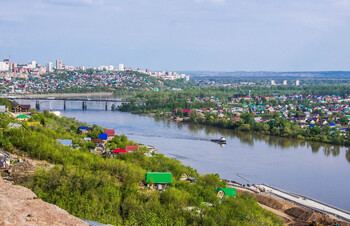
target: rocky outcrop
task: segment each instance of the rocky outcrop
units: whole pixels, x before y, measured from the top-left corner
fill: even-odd
[[[37,199],[37,196],[30,190],[22,186],[14,185],[10,183],[5,183],[0,175],[0,225],[70,225],[89,225],[89,224],[69,214],[64,210],[54,205],[45,202],[40,199]]]

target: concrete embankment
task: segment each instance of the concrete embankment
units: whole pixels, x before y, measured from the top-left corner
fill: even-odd
[[[318,205],[305,205],[305,203],[301,203],[300,200],[305,201],[305,197],[266,185],[247,186],[237,182],[228,180],[225,180],[228,187],[235,187],[238,193],[249,193],[256,198],[260,206],[274,213],[284,219],[287,226],[304,225],[310,225],[310,222],[315,221],[320,224],[325,225],[331,225],[350,226],[350,222],[347,218],[336,215],[336,212],[328,210],[329,212],[324,211],[319,209],[321,205],[329,208],[333,208],[332,210],[343,212],[343,214],[348,214],[348,212],[310,198],[308,200],[316,202]],[[291,200],[293,196],[294,200]]]
[[[281,190],[281,189],[276,188],[269,185],[264,184],[259,186],[265,189],[266,193],[270,193],[279,197],[295,203],[297,204],[325,214],[333,215],[335,217],[345,221],[350,222],[350,212],[341,209],[319,201],[308,197]]]

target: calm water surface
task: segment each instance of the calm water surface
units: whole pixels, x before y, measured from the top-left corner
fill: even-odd
[[[66,111],[60,110],[63,116],[72,117],[90,124],[96,124],[111,129],[115,129],[117,134],[126,134],[130,139],[140,143],[152,145],[159,148],[159,152],[173,158],[177,155],[184,156],[176,158],[185,164],[197,169],[199,173],[218,173],[220,177],[237,181],[243,183],[248,183],[235,175],[238,173],[248,179],[251,184],[266,183],[282,189],[312,197],[319,200],[341,208],[350,211],[350,151],[344,147],[269,136],[263,136],[246,133],[238,133],[228,130],[174,122],[165,120],[156,120],[150,117],[135,115],[128,113],[94,110],[82,111],[80,104],[71,104],[70,109]],[[58,101],[50,101],[41,105],[41,109],[63,109],[63,104]],[[222,136],[226,137],[227,145],[223,147],[208,140]],[[104,109],[104,103],[89,104],[88,109]],[[17,101],[21,103],[28,103],[28,101]],[[35,106],[33,101],[31,106]]]

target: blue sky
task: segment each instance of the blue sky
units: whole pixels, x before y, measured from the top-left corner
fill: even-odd
[[[6,58],[9,54],[14,61],[25,63],[33,59],[42,64],[62,58],[64,64],[94,66],[124,63],[126,66],[148,68],[155,70],[171,70],[256,71],[260,70],[275,71],[332,70],[350,70],[350,0],[0,0],[0,58]]]

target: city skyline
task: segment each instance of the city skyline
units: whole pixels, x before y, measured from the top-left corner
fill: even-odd
[[[153,70],[192,71],[350,71],[349,59],[350,42],[348,38],[350,31],[350,0],[290,1],[279,2],[270,0],[263,3],[255,0],[241,1],[209,0],[144,1],[136,0],[125,2],[120,1],[92,0],[37,0],[27,1],[21,0],[14,2],[0,0],[2,6],[0,10],[0,57],[4,59],[11,55],[11,61],[22,62],[35,61],[44,64],[61,59],[69,65],[84,65],[96,67],[100,65],[118,65],[119,61],[131,67],[149,68]]]

